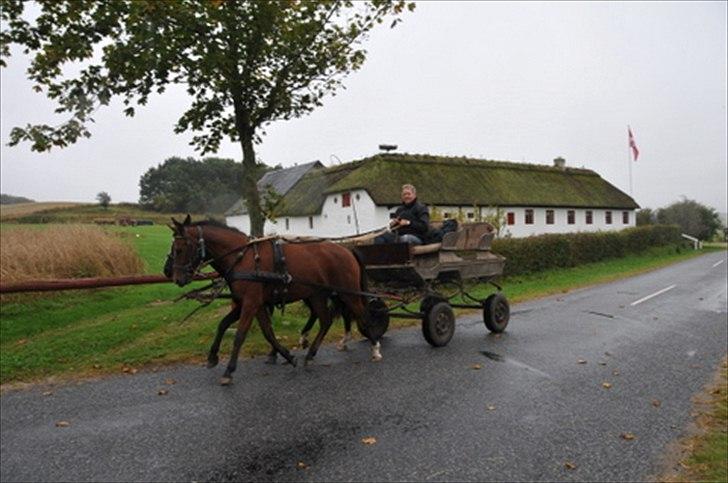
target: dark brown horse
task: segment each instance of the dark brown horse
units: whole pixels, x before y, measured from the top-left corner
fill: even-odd
[[[239,352],[254,317],[258,319],[262,332],[273,348],[292,364],[296,364],[295,358],[275,339],[267,305],[307,300],[320,321],[320,329],[306,356],[306,361],[312,360],[332,322],[327,302],[336,291],[336,299],[340,301],[349,315],[358,322],[360,329],[365,325],[365,298],[358,293],[366,288],[363,268],[352,252],[339,245],[328,242],[289,243],[282,246],[289,279],[273,280],[250,276],[255,273],[276,274],[274,246],[271,241],[249,240],[238,231],[212,222],[191,223],[189,215],[182,224],[174,220],[175,239],[172,246],[173,262],[173,280],[180,286],[188,285],[200,265],[206,261],[227,279],[234,300],[239,303],[220,324],[216,338],[211,349],[209,362],[216,362],[223,323],[231,323],[230,317],[237,317],[239,321],[231,357],[221,383],[229,384],[236,368]],[[370,338],[373,360],[381,360],[379,339]]]

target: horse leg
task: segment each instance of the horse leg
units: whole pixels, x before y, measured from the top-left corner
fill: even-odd
[[[266,339],[271,345],[273,347],[272,354],[279,353],[293,366],[296,367],[296,361],[295,357],[291,355],[289,351],[279,343],[274,334],[269,313],[265,308],[261,308],[258,312],[258,320],[262,331]]]
[[[336,302],[342,304],[341,311],[342,316],[344,323],[345,333],[341,340],[336,343],[336,346],[339,351],[344,351],[348,350],[347,343],[352,340],[351,331],[351,317],[346,306],[340,302]]]
[[[234,341],[232,353],[225,372],[221,380],[221,385],[229,385],[232,381],[232,373],[236,370],[239,353],[248,331],[251,325],[254,314],[257,312],[257,308],[253,306],[248,305],[241,310],[239,322]]]
[[[277,356],[278,352],[276,348],[273,344],[269,344],[271,345],[271,349],[267,356],[265,363],[271,365],[277,364]],[[265,309],[260,310],[266,310],[266,313],[271,317],[272,317],[274,306],[270,304],[267,304]]]
[[[310,299],[313,308],[320,321],[320,328],[305,358],[305,364],[311,361],[315,356],[322,341],[329,329],[331,324],[331,319],[327,303],[327,298],[318,296],[315,296]]]
[[[226,331],[234,321],[240,317],[241,305],[237,303],[232,310],[221,320],[218,326],[216,335],[209,351],[208,357],[207,368],[213,368],[218,364],[219,360],[218,355],[221,342]]]
[[[308,334],[312,328],[317,318],[311,304],[308,300],[304,300],[304,302],[310,311],[310,315],[308,320],[305,325],[300,332],[299,345],[302,349],[306,349],[309,345],[308,338],[307,340]]]
[[[356,296],[342,296],[342,299],[349,311],[349,315],[359,321],[364,327],[366,323],[365,313],[366,308],[362,297]],[[374,339],[367,337],[369,339],[371,346],[371,361],[378,362],[382,360],[381,347],[379,339]]]

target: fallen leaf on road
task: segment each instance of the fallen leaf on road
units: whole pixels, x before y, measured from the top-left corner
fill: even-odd
[[[612,374],[616,376],[618,376],[620,373],[620,371],[616,369],[612,371]]]
[[[572,470],[576,468],[576,465],[573,463],[568,461],[564,463],[564,467],[569,470]]]
[[[61,428],[70,426],[70,423],[67,421],[59,421],[55,423],[55,426]]]
[[[712,394],[721,394],[721,389],[719,388],[715,388],[717,389],[712,390],[711,393]]]
[[[44,396],[49,396],[53,394],[53,391],[46,391],[41,394]]]
[[[611,388],[612,386],[612,384],[608,382],[604,382],[602,383],[602,387],[603,387],[607,389]]]
[[[161,389],[158,391],[158,395],[163,396],[163,395],[167,395],[169,391],[165,389]]]
[[[296,467],[299,469],[304,470],[309,468],[309,465],[308,465],[301,461],[297,462]]]
[[[651,402],[654,407],[660,407],[661,405],[661,401],[656,399],[653,399],[652,402]]]
[[[371,445],[378,443],[375,437],[365,437],[361,439],[362,444]]]
[[[487,408],[488,411],[492,411],[496,409],[496,406],[492,405],[488,405]]]
[[[598,364],[603,366],[607,365],[607,362],[605,361],[599,361]]]
[[[482,368],[481,364],[477,364],[477,363],[470,366],[472,370],[478,370]]]
[[[167,379],[165,379],[164,383],[168,385],[172,385],[176,384],[176,380],[169,378]]]
[[[632,440],[636,439],[636,437],[633,433],[627,432],[623,433],[621,433],[620,437],[625,440],[631,441]]]
[[[586,364],[587,362],[586,360],[582,359],[578,359],[577,362],[577,364]]]

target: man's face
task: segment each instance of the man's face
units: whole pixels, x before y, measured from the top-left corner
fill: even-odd
[[[408,204],[412,202],[416,197],[415,193],[410,189],[406,188],[402,190],[401,195],[401,199],[403,203]]]

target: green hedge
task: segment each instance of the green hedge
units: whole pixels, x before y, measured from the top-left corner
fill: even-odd
[[[611,232],[556,234],[549,234],[524,238],[511,238],[497,239],[493,242],[492,251],[506,257],[504,275],[516,275],[537,272],[552,268],[571,267],[583,264],[642,252],[652,247],[682,243],[679,226],[674,225],[648,225]]]

